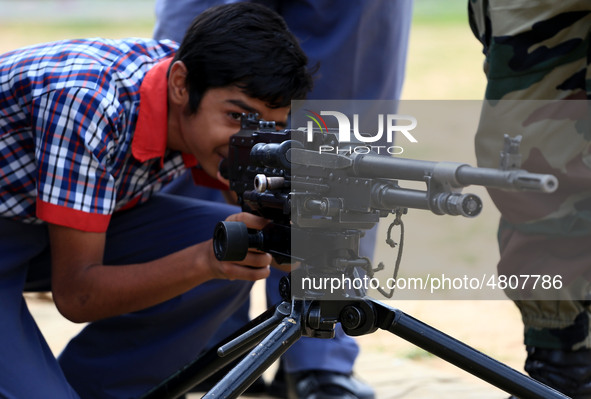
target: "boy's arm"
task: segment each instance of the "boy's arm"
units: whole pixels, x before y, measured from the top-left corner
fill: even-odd
[[[65,317],[74,322],[87,322],[144,309],[172,298],[189,290],[198,285],[214,278],[247,280],[252,281],[268,277],[271,255],[250,251],[246,259],[240,262],[220,262],[215,258],[211,240],[194,245],[156,260],[144,263],[115,266],[103,265],[103,253],[105,245],[105,233],[91,233],[57,225],[49,225],[52,259],[52,283],[54,299],[59,310]],[[252,228],[262,228],[266,221],[251,214],[242,213],[230,216],[228,220],[243,221]]]

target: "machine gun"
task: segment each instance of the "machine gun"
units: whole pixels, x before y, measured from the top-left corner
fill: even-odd
[[[348,265],[359,265],[362,259],[357,256],[356,237],[379,222],[380,218],[392,213],[403,214],[409,208],[428,210],[438,215],[478,216],[482,208],[482,201],[476,194],[462,193],[463,187],[477,185],[508,190],[528,190],[550,193],[557,189],[558,183],[554,176],[530,173],[519,168],[519,139],[506,138],[506,147],[502,155],[503,169],[479,168],[456,162],[437,162],[399,158],[372,154],[367,146],[359,146],[354,143],[338,143],[336,132],[314,132],[311,137],[301,130],[276,130],[273,122],[259,121],[255,115],[243,115],[241,131],[231,138],[229,156],[221,167],[222,174],[230,181],[230,189],[234,191],[243,210],[262,216],[273,221],[261,232],[249,232],[240,222],[220,222],[214,234],[214,249],[219,260],[242,260],[250,247],[273,254],[280,263],[292,260],[303,262],[308,266],[324,267],[323,273],[332,273],[326,266],[337,264],[336,273],[344,272]],[[404,181],[425,182],[425,190],[404,188],[399,185]],[[346,242],[347,256],[342,258],[343,248],[334,248],[337,242]],[[371,273],[366,262],[366,272]],[[342,254],[335,257],[334,251]]]
[[[483,204],[477,195],[462,193],[462,187],[473,185],[518,190],[531,190],[550,193],[557,189],[558,182],[554,176],[530,173],[519,169],[518,139],[507,138],[502,156],[503,170],[471,167],[465,164],[402,159],[372,154],[355,143],[338,143],[336,134],[329,131],[308,133],[301,130],[276,130],[273,122],[259,121],[256,115],[243,115],[241,131],[231,138],[229,157],[221,166],[221,172],[228,179],[242,209],[269,219],[270,223],[262,231],[250,231],[241,222],[219,222],[214,232],[214,252],[219,260],[242,260],[250,247],[271,253],[278,262],[298,262],[301,266],[291,274],[297,277],[283,279],[279,286],[284,302],[268,310],[231,337],[217,350],[210,351],[168,379],[143,398],[148,399],[178,396],[255,347],[243,360],[207,393],[203,398],[235,398],[251,384],[302,335],[324,338],[333,337],[335,324],[340,322],[345,332],[353,336],[371,333],[379,328],[389,331],[515,396],[526,399],[558,399],[566,396],[524,375],[406,314],[366,296],[363,291],[339,292],[337,297],[330,298],[318,290],[291,287],[292,281],[303,276],[372,273],[370,261],[359,256],[359,241],[365,231],[373,227],[382,217],[394,212],[399,219],[407,208],[425,209],[439,215],[477,216]],[[404,180],[425,182],[425,190],[402,188],[399,184]]]

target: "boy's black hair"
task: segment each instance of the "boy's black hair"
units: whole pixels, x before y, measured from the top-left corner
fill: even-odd
[[[249,96],[266,102],[269,107],[276,108],[289,105],[292,99],[303,99],[312,87],[312,77],[307,68],[307,57],[281,17],[265,6],[249,3],[237,3],[213,7],[205,11],[195,19],[185,35],[173,61],[181,60],[186,66],[188,71],[186,82],[189,93],[189,105],[191,114],[196,112],[202,97],[207,89],[235,85],[242,89]]]

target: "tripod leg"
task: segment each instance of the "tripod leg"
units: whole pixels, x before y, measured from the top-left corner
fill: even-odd
[[[291,308],[290,304],[287,302],[283,302],[280,304],[275,306],[276,310],[274,315],[270,318],[262,322],[253,328],[224,344],[220,346],[217,352],[220,357],[225,357],[232,353],[232,352],[245,346],[254,347],[253,343],[257,343],[274,328],[279,324],[284,317],[288,316]]]
[[[301,306],[295,304],[292,310],[291,316],[284,318],[282,322],[255,348],[232,370],[207,393],[202,399],[227,398],[232,399],[237,397],[242,393],[295,342],[302,336],[301,319]]]
[[[242,346],[234,350],[226,356],[222,357],[219,356],[217,347],[212,348],[184,367],[173,374],[142,396],[141,399],[173,399],[182,395],[201,382],[238,358],[256,346],[257,341],[251,339]],[[285,308],[280,304],[269,309],[224,340],[221,344],[224,345],[253,329],[257,329],[261,325],[268,325],[273,319],[277,325],[286,314],[283,313]]]
[[[509,393],[523,399],[564,399],[568,397],[525,375],[495,360],[459,341],[396,309],[391,308],[377,301],[371,301],[376,311],[377,321],[376,325],[380,328],[388,331],[430,352],[444,360]]]

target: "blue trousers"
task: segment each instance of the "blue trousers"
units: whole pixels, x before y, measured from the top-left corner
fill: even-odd
[[[145,310],[88,324],[77,336],[73,338],[56,361],[27,308],[22,293],[28,271],[39,275],[50,274],[48,227],[41,225],[28,225],[0,218],[0,350],[0,397],[9,399],[126,398],[137,397],[198,356],[215,334],[220,324],[232,314],[248,297],[252,282],[213,280],[166,302]],[[107,235],[104,263],[112,265],[147,261],[211,238],[215,224],[236,211],[235,207],[160,193],[145,204],[113,216]]]

